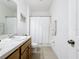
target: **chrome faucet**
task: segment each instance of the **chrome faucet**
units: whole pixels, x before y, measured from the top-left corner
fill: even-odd
[[[9,38],[13,38],[16,34],[9,34],[9,36],[8,34]]]

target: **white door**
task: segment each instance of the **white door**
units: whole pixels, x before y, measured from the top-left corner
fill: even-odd
[[[30,20],[30,34],[32,37],[33,42],[40,43],[49,43],[49,29],[50,17],[31,17]]]
[[[77,45],[76,44],[77,47],[76,51],[77,57],[77,59],[79,59],[79,0],[77,0],[77,32],[76,30],[77,37],[76,35],[77,39],[76,41]]]
[[[77,41],[76,36],[76,0],[69,0],[69,39],[67,40],[72,40],[76,43],[75,44],[73,47],[71,44],[68,44],[68,55],[69,59],[77,59],[77,54],[76,49],[77,47],[77,43],[76,39]]]
[[[6,20],[6,33],[8,34],[12,34],[16,33],[17,24],[17,20],[16,17],[7,17]]]

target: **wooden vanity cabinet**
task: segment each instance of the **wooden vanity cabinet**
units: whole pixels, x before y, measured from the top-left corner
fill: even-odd
[[[31,47],[31,38],[29,38],[23,45],[10,55],[6,58],[4,59],[31,59],[31,54],[32,56],[31,52],[32,54]]]
[[[20,51],[18,48],[16,51],[15,51],[5,59],[20,59],[20,53],[19,55]]]
[[[27,59],[27,55],[26,57],[27,53],[26,55],[27,52],[25,50],[23,54],[21,54],[21,59]]]
[[[32,46],[30,44],[29,49],[29,59],[32,59]]]
[[[29,46],[31,46],[31,39],[28,40],[28,41],[21,46],[21,59],[30,59],[30,53],[28,53],[32,51],[30,50],[28,50],[32,47],[29,48]]]

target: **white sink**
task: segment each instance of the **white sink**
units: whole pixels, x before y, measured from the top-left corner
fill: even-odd
[[[6,38],[2,40],[1,39],[0,46],[0,51],[4,49],[7,49],[7,46],[11,47],[13,45],[18,43],[19,44],[18,42],[23,41],[25,40],[26,36],[15,36],[11,38]]]
[[[0,45],[0,50],[3,50],[1,49],[6,48],[8,43],[10,43],[10,40],[6,39],[2,39],[4,40],[1,40]]]
[[[16,43],[17,43],[17,41],[13,41],[13,40],[9,38],[4,38],[6,39],[1,40],[0,45],[0,51],[4,49],[7,49],[7,46],[11,46]]]
[[[0,51],[6,47],[5,43],[6,44],[7,43],[0,42]]]
[[[27,37],[25,36],[15,36],[9,39],[13,40],[20,41],[25,39]]]

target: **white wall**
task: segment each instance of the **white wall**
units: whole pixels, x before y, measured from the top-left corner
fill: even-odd
[[[51,40],[55,40],[55,42],[54,46],[52,42],[52,48],[54,48],[54,50],[56,53],[59,59],[69,59],[67,58],[68,56],[67,48],[66,45],[67,47],[68,33],[68,0],[53,0],[53,1],[51,8],[50,12],[51,11],[50,13],[52,17],[52,20],[56,20],[57,22],[57,36],[53,38],[53,35],[52,37],[53,39]]]
[[[50,13],[47,11],[32,11],[30,16],[50,16]]]
[[[77,40],[76,39],[77,47],[77,58],[79,59],[79,50],[78,52],[79,48],[79,0],[75,0],[77,1],[76,6],[77,4],[77,8],[76,12],[77,10],[76,14],[77,12],[76,17],[77,17],[76,24],[76,32],[77,38],[76,36]]]
[[[18,21],[17,26],[17,33],[20,35],[26,34],[29,35],[29,7],[26,2],[25,0],[17,0],[17,17]],[[20,17],[21,13],[25,18],[26,16],[26,21],[24,22],[21,21],[21,15]]]
[[[76,1],[78,0],[69,0],[69,7],[68,5],[69,9],[69,20],[68,18],[69,22],[69,40],[74,40],[75,41],[75,45],[73,49],[70,45],[70,47],[68,47],[69,52],[68,50],[69,54],[69,59],[77,59],[77,51],[76,50],[77,46],[76,42],[77,44],[76,37],[76,21],[77,17],[76,19],[77,15],[76,13],[77,11],[76,12],[77,2]]]
[[[77,0],[77,36],[79,36],[79,0]]]

